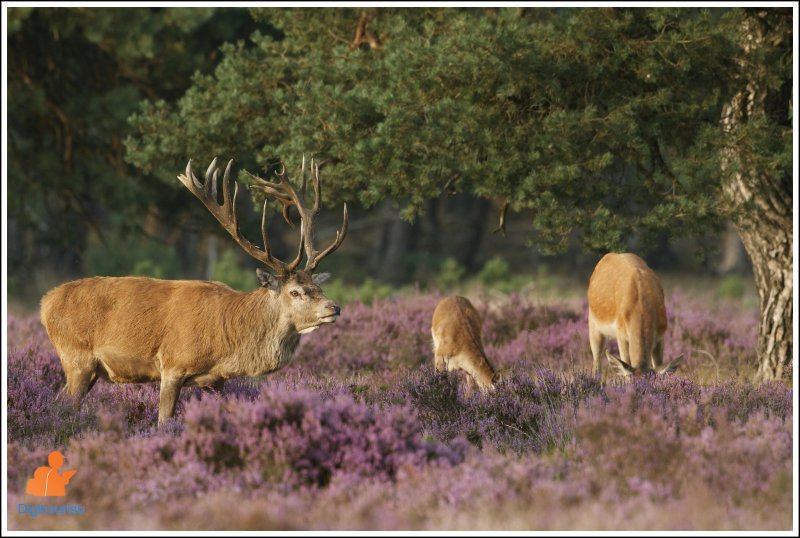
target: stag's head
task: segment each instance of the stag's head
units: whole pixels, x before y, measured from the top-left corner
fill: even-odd
[[[313,247],[314,231],[314,220],[320,208],[321,196],[318,165],[311,161],[310,170],[315,200],[310,208],[305,205],[308,170],[304,157],[301,169],[301,187],[298,193],[289,181],[284,166],[276,174],[278,181],[272,182],[246,172],[252,181],[251,189],[259,190],[265,194],[261,226],[263,250],[243,237],[239,229],[235,208],[238,185],[235,181],[232,197],[230,190],[230,171],[233,160],[229,161],[222,176],[222,203],[218,202],[218,180],[220,171],[215,158],[206,171],[204,183],[200,183],[192,171],[190,160],[187,165],[185,173],[177,177],[206,207],[235,240],[250,256],[264,264],[270,270],[256,269],[258,280],[265,293],[275,295],[280,304],[281,315],[287,316],[298,332],[304,334],[323,324],[336,321],[340,313],[340,308],[325,296],[320,286],[329,277],[328,273],[314,274],[319,262],[338,248],[346,235],[348,224],[347,207],[345,203],[342,228],[336,232],[336,239],[323,251],[318,251]],[[289,263],[276,259],[272,254],[266,228],[268,203],[272,197],[282,203],[284,220],[293,227],[290,215],[290,208],[294,207],[300,218],[300,238],[297,256]],[[306,262],[303,269],[298,268],[305,253]]]

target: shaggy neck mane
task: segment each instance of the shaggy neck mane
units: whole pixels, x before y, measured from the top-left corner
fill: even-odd
[[[278,294],[265,288],[260,288],[250,293],[232,292],[222,309],[221,326],[218,332],[220,338],[224,338],[226,346],[235,352],[225,360],[226,369],[239,375],[259,375],[286,366],[289,362],[299,342],[299,335],[290,320],[282,316]]]

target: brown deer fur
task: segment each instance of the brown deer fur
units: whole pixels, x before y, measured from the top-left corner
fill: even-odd
[[[431,330],[434,350],[434,366],[437,371],[463,370],[467,375],[467,380],[470,386],[475,382],[483,390],[492,390],[497,379],[495,370],[484,353],[481,332],[482,322],[477,311],[467,298],[456,296],[450,296],[439,302],[433,313]]]
[[[600,356],[607,338],[616,338],[621,359],[606,352],[608,361],[617,373],[625,376],[651,371],[662,373],[674,371],[682,362],[682,355],[663,366],[663,339],[667,326],[667,320],[662,286],[657,276],[640,257],[630,253],[608,253],[598,262],[590,278],[588,292],[590,346],[593,357],[593,374],[602,374],[601,360]]]
[[[116,384],[161,381],[160,423],[172,415],[181,386],[219,387],[224,380],[239,376],[256,376],[277,370],[288,364],[299,341],[299,335],[336,319],[339,311],[307,273],[300,271],[288,277],[278,291],[264,286],[249,293],[240,293],[219,282],[197,281],[173,281],[136,277],[95,277],[65,283],[48,292],[42,299],[41,319],[60,358],[67,378],[66,393],[81,399],[100,376]]]

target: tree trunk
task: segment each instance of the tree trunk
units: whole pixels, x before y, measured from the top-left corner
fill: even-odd
[[[792,255],[791,194],[788,199],[789,211],[788,222],[781,225],[777,214],[774,222],[761,221],[757,223],[754,218],[743,217],[737,226],[746,250],[752,262],[756,286],[760,301],[760,318],[757,347],[758,361],[757,381],[788,378],[791,374],[791,368],[793,345],[792,322],[793,287],[792,276],[793,264]],[[762,203],[766,196],[754,194],[754,198],[761,198]]]
[[[790,125],[791,93],[787,95],[786,88],[770,91],[766,83],[766,64],[756,61],[748,61],[748,55],[765,46],[768,32],[771,42],[782,28],[786,33],[783,37],[791,48],[791,25],[766,25],[764,9],[745,15],[742,31],[742,45],[745,53],[741,68],[747,73],[749,81],[745,89],[739,92],[723,107],[721,123],[727,138],[721,161],[724,193],[734,209],[734,222],[751,262],[760,301],[760,320],[757,346],[758,368],[755,379],[761,381],[791,377],[793,342],[792,324],[793,272],[792,245],[792,196],[791,177],[786,177],[785,172],[766,169],[750,156],[757,153],[746,138],[737,135],[737,131],[749,122],[766,118],[781,125]]]

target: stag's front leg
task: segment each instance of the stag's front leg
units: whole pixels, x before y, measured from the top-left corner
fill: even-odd
[[[167,372],[163,372],[161,378],[160,386],[159,409],[158,425],[162,425],[165,421],[173,416],[181,388],[184,382],[184,377]]]

